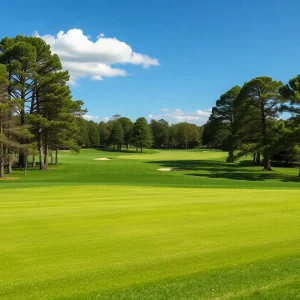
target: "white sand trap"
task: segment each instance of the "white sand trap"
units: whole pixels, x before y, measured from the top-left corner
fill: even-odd
[[[109,158],[97,158],[93,160],[103,161],[112,160]]]
[[[160,168],[156,170],[160,171],[187,171],[187,169],[177,168]]]
[[[158,168],[160,169],[156,169],[159,171],[172,171],[172,168]]]

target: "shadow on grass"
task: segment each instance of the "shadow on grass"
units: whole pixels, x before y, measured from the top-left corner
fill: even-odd
[[[125,148],[120,151],[113,150],[112,148],[93,148],[96,150],[101,152],[105,152],[120,153],[137,153],[136,150],[128,149]]]
[[[162,167],[173,168],[185,170],[190,171],[204,171],[201,173],[188,173],[184,175],[206,178],[224,179],[235,180],[257,181],[276,180],[284,182],[300,182],[300,177],[289,175],[279,174],[274,171],[266,172],[262,170],[263,166],[253,166],[253,162],[248,160],[242,161],[235,163],[227,163],[222,161],[212,160],[178,160],[174,161],[150,161],[145,163],[159,164]]]

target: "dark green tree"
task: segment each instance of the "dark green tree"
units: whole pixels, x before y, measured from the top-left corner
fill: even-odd
[[[134,124],[133,129],[133,140],[136,147],[136,150],[137,152],[139,147],[141,153],[143,150],[143,148],[150,147],[151,147],[152,141],[151,133],[147,121],[144,117],[140,117],[142,118],[138,118]]]
[[[109,140],[110,132],[107,124],[103,121],[101,121],[98,126],[100,141],[101,145],[104,146],[109,145]]]
[[[152,132],[153,138],[153,142],[155,147],[158,148],[166,147],[168,145],[169,137],[169,126],[168,122],[162,119],[157,121],[155,120],[151,120],[150,127]]]
[[[113,145],[113,150],[115,150],[115,146],[117,147],[117,151],[121,151],[121,148],[124,141],[124,134],[122,126],[118,119],[114,121],[113,122],[113,123],[109,138],[110,144]]]
[[[129,146],[132,141],[133,127],[133,123],[129,118],[125,117],[121,117],[117,120],[121,123],[123,130],[124,136],[123,140],[126,147],[127,150]]]
[[[282,86],[281,81],[276,81],[269,77],[258,77],[244,84],[237,99],[237,103],[243,112],[243,117],[240,121],[240,126],[251,128],[252,135],[250,132],[248,138],[252,137],[254,148],[263,154],[264,160],[264,170],[269,171],[271,170],[270,156],[272,155],[272,140],[274,139],[273,132],[275,121],[278,117],[279,108],[282,98],[279,91]],[[248,149],[253,149],[253,147],[248,147]]]
[[[89,121],[88,124],[88,128],[89,138],[91,145],[89,145],[93,148],[101,146],[100,145],[100,140],[98,130],[98,126],[95,122],[91,121]]]
[[[234,150],[237,148],[236,139],[237,132],[238,130],[239,106],[236,100],[240,92],[241,88],[238,86],[234,86],[234,87],[222,95],[220,97],[216,102],[216,106],[212,110],[211,118],[211,122],[217,124],[215,127],[217,131],[215,137],[221,132],[223,137],[222,146],[226,145],[226,148],[229,152],[227,162],[234,162]]]

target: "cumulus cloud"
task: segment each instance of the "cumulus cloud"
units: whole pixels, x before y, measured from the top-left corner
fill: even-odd
[[[75,82],[77,78],[87,77],[93,80],[101,80],[105,77],[125,76],[128,75],[126,70],[113,67],[110,65],[119,64],[127,64],[140,65],[146,68],[159,65],[158,60],[147,55],[135,52],[133,50],[130,45],[115,38],[106,37],[103,33],[98,34],[96,41],[92,41],[90,37],[84,34],[81,29],[71,29],[66,32],[60,31],[56,36],[50,35],[40,35],[36,31],[34,35],[42,38],[50,45],[52,52],[58,54],[62,62],[64,68],[70,72],[71,78],[71,82]]]
[[[83,115],[83,117],[85,120],[92,121],[99,121],[100,118],[98,116],[88,115],[90,114],[87,114]]]
[[[165,108],[161,109],[161,113],[156,115],[151,115],[147,116],[151,119],[157,119],[155,120],[164,119],[171,123],[186,122],[193,123],[198,125],[202,125],[207,122],[208,119],[211,113],[211,107],[210,109],[198,110],[190,112],[184,111],[180,109],[168,110],[170,109]]]
[[[109,117],[97,116],[92,115],[88,114],[84,114],[86,115],[83,115],[83,118],[88,121],[93,121],[98,123],[102,121],[105,121],[106,122],[110,120],[110,118]]]

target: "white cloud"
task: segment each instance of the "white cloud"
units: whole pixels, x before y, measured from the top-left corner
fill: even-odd
[[[88,121],[93,121],[98,123],[102,121],[105,121],[106,122],[110,120],[112,118],[100,116],[97,116],[86,114],[82,116],[84,117],[83,118]]]
[[[98,116],[88,115],[90,114],[87,114],[83,115],[83,117],[85,120],[92,121],[99,121],[100,118]]]
[[[171,123],[186,122],[193,123],[199,125],[205,124],[207,121],[211,113],[211,109],[198,110],[190,112],[184,111],[180,109],[170,110],[166,108],[159,110],[163,113],[156,115],[151,115],[147,116],[151,119],[157,119],[155,120],[164,119]]]
[[[119,64],[127,64],[140,65],[146,68],[159,65],[158,60],[147,55],[135,52],[133,50],[130,45],[115,38],[105,37],[103,33],[100,33],[97,37],[96,41],[92,41],[89,36],[85,35],[81,29],[71,29],[66,32],[60,31],[56,36],[50,35],[42,35],[41,37],[37,31],[33,34],[42,38],[50,45],[52,52],[58,54],[62,62],[64,68],[70,72],[72,84],[79,78],[86,77],[96,80],[101,80],[105,77],[126,76],[127,72],[123,69],[118,68],[114,68],[110,65]]]

